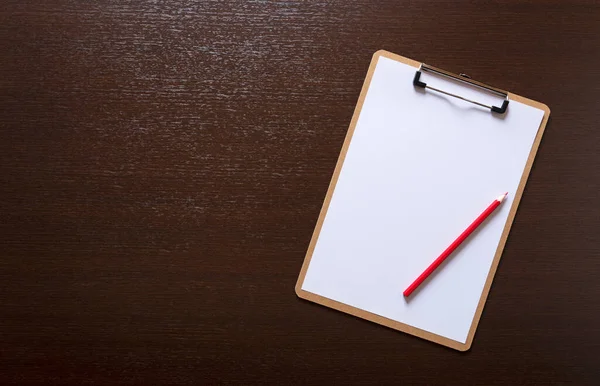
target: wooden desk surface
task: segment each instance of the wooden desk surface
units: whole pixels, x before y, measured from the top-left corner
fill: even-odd
[[[0,379],[2,384],[341,384],[538,385],[561,384],[596,384],[600,376],[600,65],[600,3],[589,1],[466,2],[350,1],[98,1],[53,0],[49,1],[5,1],[0,7],[0,308]],[[472,77],[550,105],[552,113],[471,351],[463,354],[297,299],[293,288],[372,54],[381,48]]]

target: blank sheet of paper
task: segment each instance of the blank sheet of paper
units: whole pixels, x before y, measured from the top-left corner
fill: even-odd
[[[302,285],[302,290],[460,342],[465,343],[512,204],[512,197],[518,186],[544,114],[542,110],[512,100],[505,116],[492,115],[490,111],[456,99],[413,87],[414,67],[385,57],[379,57],[362,109]],[[403,290],[498,196],[508,190],[509,197],[484,224],[407,300],[402,295]],[[499,106],[502,101],[460,84],[424,73],[420,79],[435,87]]]

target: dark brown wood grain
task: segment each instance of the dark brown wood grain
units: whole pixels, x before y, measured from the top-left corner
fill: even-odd
[[[403,1],[96,1],[51,0],[45,1],[2,1],[0,13],[0,384],[375,384],[504,385],[598,384],[600,377],[600,93],[600,4],[592,1],[423,2]],[[471,350],[463,354],[295,298],[294,286],[372,54],[381,48],[477,79],[549,105],[553,110]]]

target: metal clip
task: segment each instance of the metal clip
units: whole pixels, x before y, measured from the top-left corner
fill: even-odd
[[[470,77],[465,74],[457,75],[441,69],[422,63],[417,71],[413,80],[413,86],[420,87],[426,89],[430,89],[437,92],[460,99],[479,106],[490,109],[493,113],[504,114],[506,111],[509,103],[508,94],[507,92],[487,85],[471,79]],[[429,86],[420,80],[421,72],[429,72],[452,79],[456,81],[464,83],[486,91],[498,96],[504,97],[504,101],[500,107],[484,104],[464,97]]]

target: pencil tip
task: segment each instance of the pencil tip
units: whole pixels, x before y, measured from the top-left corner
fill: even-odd
[[[507,197],[508,193],[507,191],[506,193],[505,193],[496,199],[500,202],[501,204],[503,200]]]

